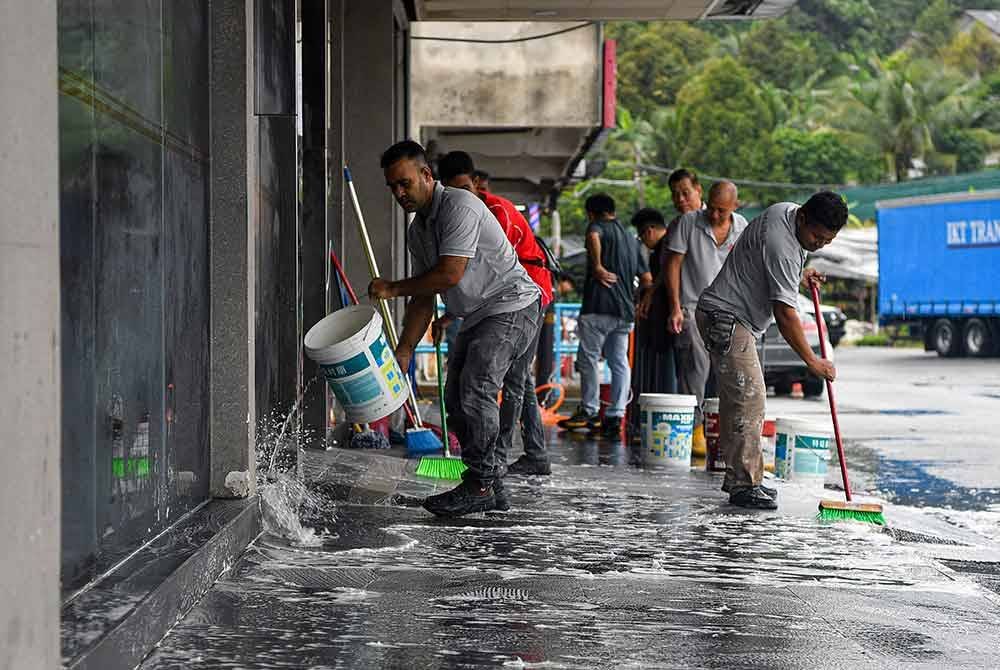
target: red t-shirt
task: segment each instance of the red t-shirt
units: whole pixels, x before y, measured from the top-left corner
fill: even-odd
[[[542,296],[541,304],[544,309],[553,300],[553,291],[550,271],[545,266],[545,255],[537,242],[529,224],[511,201],[480,189],[479,195],[498,221],[512,245],[524,269],[541,290]]]

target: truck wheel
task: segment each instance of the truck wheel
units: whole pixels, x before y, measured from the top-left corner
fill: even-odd
[[[965,351],[971,356],[976,357],[985,357],[993,354],[993,343],[992,333],[987,323],[980,319],[973,319],[969,320],[964,326],[962,339]]]
[[[803,393],[805,397],[818,397],[823,394],[825,387],[825,380],[809,375],[802,382]]]
[[[940,319],[934,323],[932,330],[931,341],[935,350],[939,356],[946,357],[955,357],[961,355],[961,342],[959,333],[955,323],[948,319]]]

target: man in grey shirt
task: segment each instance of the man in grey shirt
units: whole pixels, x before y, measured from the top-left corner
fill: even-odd
[[[836,373],[831,361],[816,357],[806,340],[798,314],[798,283],[822,283],[823,277],[813,270],[803,271],[807,252],[818,250],[831,242],[847,221],[847,206],[839,194],[824,191],[815,194],[801,207],[793,203],[781,203],[771,206],[749,224],[714,281],[699,299],[696,315],[697,325],[718,372],[720,407],[720,444],[727,466],[723,490],[729,492],[731,504],[758,509],[777,509],[776,491],[762,487],[763,463],[760,441],[765,408],[766,390],[755,343],[766,329],[773,315],[783,336],[815,376],[833,381]]]
[[[667,247],[670,253],[666,265],[669,309],[668,330],[676,335],[675,350],[677,354],[678,386],[679,393],[695,395],[697,399],[694,434],[694,450],[703,452],[705,444],[702,407],[711,368],[709,355],[694,320],[695,311],[701,294],[714,280],[747,224],[745,218],[734,212],[738,205],[737,188],[731,181],[719,181],[709,189],[708,208],[684,214],[673,227],[668,238]]]
[[[409,296],[396,356],[401,368],[407,369],[415,347],[426,332],[435,311],[435,295],[441,293],[449,314],[465,319],[449,358],[445,398],[449,421],[462,445],[462,458],[467,467],[462,484],[451,491],[427,498],[423,507],[440,516],[454,516],[509,507],[502,481],[506,460],[505,448],[499,439],[501,415],[497,399],[501,386],[509,389],[513,406],[502,418],[511,423],[519,416],[525,375],[535,353],[530,348],[541,323],[540,292],[520,264],[498,221],[478,197],[462,189],[447,188],[435,181],[421,145],[407,140],[388,148],[380,160],[389,189],[404,211],[416,214],[408,230],[408,246],[415,276],[394,282],[376,278],[368,289],[372,300]]]

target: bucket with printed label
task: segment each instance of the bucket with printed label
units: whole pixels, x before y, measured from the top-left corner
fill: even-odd
[[[704,427],[706,442],[706,470],[712,472],[724,472],[726,468],[725,460],[719,442],[720,433],[719,398],[706,398],[703,405]]]
[[[306,354],[319,365],[332,391],[343,408],[348,422],[355,423],[373,422],[394,412],[405,403],[408,393],[407,385],[392,351],[384,337],[381,316],[370,305],[357,305],[338,310],[315,324],[307,333],[303,344]]]
[[[832,430],[822,424],[797,418],[778,418],[775,422],[775,474],[784,479],[816,482],[821,485],[826,476],[831,456]]]
[[[692,395],[660,394],[642,394],[639,399],[640,411],[641,441],[645,464],[689,469],[691,465],[691,448],[695,409],[698,400]]]

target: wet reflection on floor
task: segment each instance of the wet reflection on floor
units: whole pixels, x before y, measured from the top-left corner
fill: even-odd
[[[622,445],[563,435],[553,436],[554,476],[508,479],[513,511],[440,521],[414,505],[424,496],[450,485],[415,478],[413,464],[393,457],[337,450],[310,454],[303,466],[311,493],[337,499],[336,512],[317,505],[302,520],[317,530],[318,544],[306,546],[265,534],[145,662],[144,668],[236,668],[691,667],[900,667],[928,661],[944,667],[980,667],[1000,649],[1000,612],[989,592],[937,561],[1000,561],[992,542],[968,530],[951,532],[947,523],[893,506],[886,515],[923,533],[923,541],[905,541],[867,525],[817,523],[814,505],[822,492],[802,485],[781,486],[781,509],[774,513],[745,513],[727,505],[716,474],[637,469],[634,452]]]

